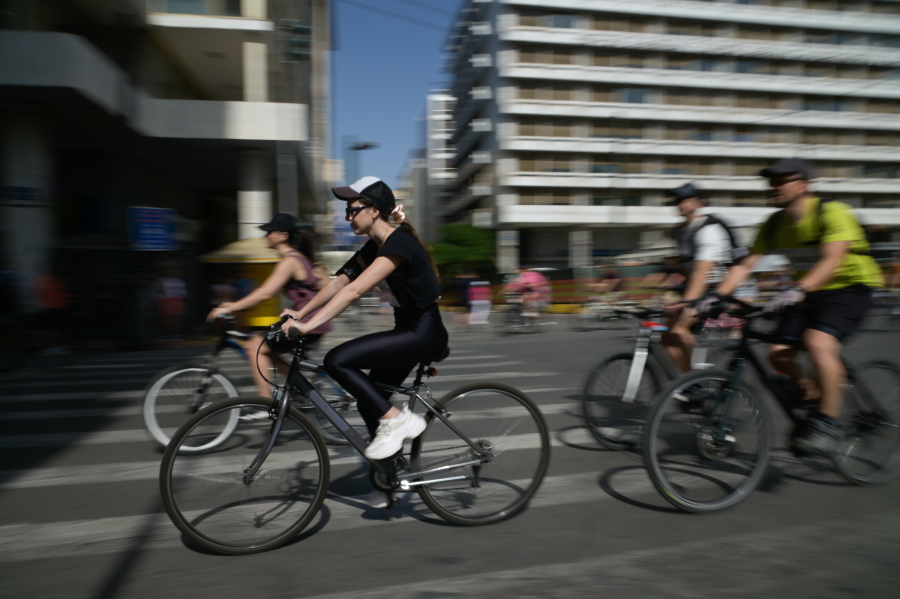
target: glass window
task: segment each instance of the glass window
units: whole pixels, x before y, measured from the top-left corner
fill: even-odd
[[[577,18],[573,15],[552,15],[548,17],[547,16],[548,26],[558,28],[577,28]]]

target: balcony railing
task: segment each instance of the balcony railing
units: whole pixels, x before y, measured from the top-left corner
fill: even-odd
[[[154,13],[199,15],[208,16],[242,17],[241,0],[147,0],[148,12]]]

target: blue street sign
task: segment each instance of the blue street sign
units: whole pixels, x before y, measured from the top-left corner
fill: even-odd
[[[177,230],[176,211],[171,209],[144,207],[128,207],[129,230],[132,244],[132,249],[142,251],[169,251],[178,249],[178,243],[176,237]]]

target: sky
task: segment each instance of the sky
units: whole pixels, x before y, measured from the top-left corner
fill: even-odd
[[[426,95],[432,90],[445,88],[448,77],[442,71],[442,49],[462,0],[332,0],[336,52],[332,52],[333,134],[332,157],[343,160],[342,137],[353,134],[359,142],[375,142],[378,148],[360,151],[360,176],[373,175],[396,187],[411,150],[424,147],[423,121]]]

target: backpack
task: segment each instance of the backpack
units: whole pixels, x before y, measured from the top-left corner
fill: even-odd
[[[766,244],[769,248],[776,246],[776,241],[775,237],[777,229],[777,224],[783,217],[783,210],[776,213],[776,216],[767,221],[765,233]],[[823,205],[834,200],[828,198],[820,198],[816,214],[816,220],[818,227],[818,235],[811,241],[805,243],[805,245],[812,246],[817,246],[821,244],[822,234],[822,221],[824,209]],[[851,247],[850,252],[859,255],[871,255],[871,244],[878,240],[878,232],[860,224],[860,226],[863,230],[867,242],[870,246],[870,250],[856,250]],[[857,222],[859,225],[859,219],[857,218]]]
[[[727,222],[712,214],[707,214],[704,222],[700,226],[693,230],[690,236],[690,244],[692,251],[695,246],[694,239],[697,233],[703,228],[710,225],[718,224],[722,226],[727,234],[731,245],[730,260],[727,264],[730,265],[738,263],[750,254],[749,248],[738,243],[735,234]],[[693,253],[689,258],[693,258]]]

